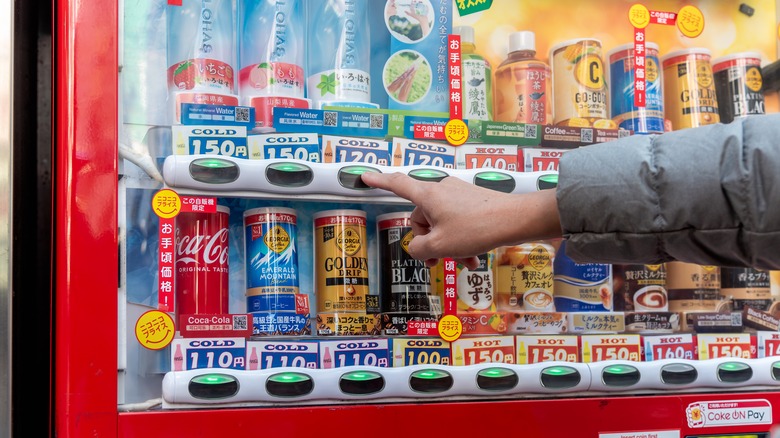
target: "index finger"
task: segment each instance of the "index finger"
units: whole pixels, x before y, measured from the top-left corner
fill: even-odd
[[[425,184],[425,182],[419,181],[399,172],[390,173],[366,172],[361,175],[362,182],[372,187],[386,190],[392,192],[398,196],[406,199],[416,204],[420,194],[420,184]]]

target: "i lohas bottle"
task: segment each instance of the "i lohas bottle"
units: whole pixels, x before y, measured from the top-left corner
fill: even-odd
[[[482,56],[476,53],[475,35],[474,28],[470,26],[457,26],[453,28],[453,34],[461,35],[461,58],[463,101],[463,117],[468,120],[481,120],[485,121],[493,119],[493,104],[492,71],[490,63]]]
[[[550,124],[552,120],[552,93],[551,70],[548,64],[536,58],[535,33],[528,31],[515,32],[509,36],[509,55],[499,66],[496,71],[495,84],[495,106],[494,115],[496,121],[536,124]]]
[[[239,55],[239,93],[241,104],[255,108],[256,120],[255,129],[261,131],[267,130],[273,126],[273,115],[272,111],[274,107],[294,108],[309,108],[310,102],[305,97],[305,18],[302,0],[239,0],[239,28],[238,33]]]
[[[169,4],[167,8],[167,76],[169,100],[172,104],[172,115],[173,123],[181,123],[181,104],[186,103],[225,105],[238,105],[238,98],[235,94],[235,18],[232,0],[182,0],[180,6]]]
[[[319,109],[327,105],[367,107],[376,107],[370,101],[370,31],[368,25],[368,0],[329,0],[308,2],[308,18],[307,55],[309,71],[307,82],[307,96],[312,102],[312,107]]]

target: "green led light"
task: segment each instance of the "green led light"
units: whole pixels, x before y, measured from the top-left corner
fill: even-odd
[[[628,374],[636,372],[636,368],[628,366],[614,365],[616,366],[611,366],[604,369],[604,372],[617,375],[624,374]]]
[[[440,370],[429,369],[431,370],[422,370],[412,373],[411,377],[426,380],[430,380],[449,377],[449,375],[447,372]]]
[[[439,170],[431,169],[413,169],[407,174],[410,176],[417,179],[422,180],[438,180],[443,178],[449,176],[447,173]]]
[[[356,372],[347,373],[342,376],[342,379],[352,381],[368,381],[380,378],[382,376],[378,373],[370,371],[354,371]]]
[[[481,172],[474,177],[477,178],[489,181],[505,181],[514,179],[509,175],[504,173],[496,172]]]
[[[209,168],[224,168],[235,167],[236,165],[235,163],[225,160],[214,158],[209,158],[205,159],[194,160],[193,164]]]
[[[494,378],[501,378],[511,376],[516,374],[512,371],[505,368],[488,368],[478,372],[479,377],[480,376]]]
[[[286,373],[281,373],[270,376],[269,379],[270,381],[278,383],[298,383],[310,380],[309,376],[305,374],[292,372]]]
[[[269,168],[275,170],[283,172],[295,172],[306,171],[311,170],[306,166],[301,164],[289,162],[285,162],[281,163],[274,163],[269,165]]]
[[[200,384],[209,385],[219,385],[227,383],[232,383],[237,380],[233,377],[228,375],[220,374],[206,374],[204,375],[197,376],[192,379],[192,382]]]
[[[554,376],[564,376],[573,374],[577,372],[574,368],[568,367],[548,367],[543,370],[542,373],[547,375]]]
[[[549,174],[547,175],[543,175],[539,177],[539,180],[549,183],[558,185],[558,174]]]
[[[719,368],[724,370],[727,371],[740,371],[748,369],[750,367],[746,364],[737,362],[728,362],[720,365]]]
[[[772,367],[776,369],[780,369],[780,362],[776,362],[772,364]]]
[[[370,167],[362,166],[347,166],[342,168],[341,172],[348,173],[354,175],[361,175],[368,172],[378,172],[378,170]]]

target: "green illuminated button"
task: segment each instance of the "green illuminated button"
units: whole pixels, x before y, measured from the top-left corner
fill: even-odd
[[[354,371],[342,375],[339,380],[339,386],[342,392],[346,394],[360,395],[364,395],[376,393],[382,390],[385,385],[384,378],[380,373],[372,371]]]
[[[345,188],[357,190],[367,190],[372,188],[363,182],[360,176],[364,173],[371,172],[382,173],[378,170],[368,166],[352,165],[344,167],[339,170],[338,177],[339,183]]]
[[[602,380],[605,385],[616,387],[624,387],[631,386],[639,382],[641,376],[639,371],[636,367],[628,365],[613,365],[607,367],[602,370]]]
[[[417,370],[411,374],[409,382],[410,388],[416,392],[427,393],[434,393],[448,391],[454,384],[454,379],[449,373],[443,370],[433,369]]]
[[[205,374],[194,377],[190,381],[188,386],[189,394],[196,398],[213,400],[216,399],[222,399],[231,397],[237,394],[239,387],[237,379],[235,377],[225,374]]]
[[[265,387],[268,394],[280,397],[291,397],[302,396],[311,393],[314,386],[312,378],[307,374],[296,372],[284,372],[271,375],[266,381]]]
[[[513,371],[506,368],[495,367],[481,370],[477,373],[477,384],[479,388],[484,390],[499,391],[508,390],[513,388],[519,383],[519,376]]]
[[[478,186],[506,193],[510,193],[515,189],[516,185],[515,179],[510,175],[505,173],[493,171],[488,171],[484,172],[481,172],[475,175],[474,180],[474,184]]]
[[[542,369],[541,373],[541,382],[543,387],[554,389],[562,389],[575,387],[581,382],[581,376],[579,371],[573,367],[565,366],[553,366]]]
[[[418,180],[432,182],[438,182],[450,175],[445,172],[440,170],[434,169],[413,169],[407,174],[411,177]]]
[[[752,378],[753,372],[752,368],[746,363],[733,361],[735,362],[725,362],[719,365],[717,369],[717,374],[720,381],[730,383],[739,383],[747,381]]]
[[[673,364],[664,365],[661,369],[661,379],[663,383],[675,385],[688,384],[695,382],[698,376],[698,373],[695,367],[691,365],[682,363],[671,363]]]
[[[772,365],[772,371],[771,369],[772,376],[774,380],[780,380],[780,362],[774,362]]]
[[[538,178],[537,183],[537,189],[542,190],[556,188],[558,184],[558,174],[549,174],[547,175],[543,175]]]
[[[223,184],[232,182],[238,179],[240,171],[236,163],[231,161],[214,157],[195,159],[190,163],[189,170],[191,177],[196,181],[211,184]]]
[[[313,170],[308,166],[299,163],[291,162],[278,162],[269,165],[266,169],[266,178],[271,184],[282,187],[302,187],[311,183],[314,176]]]

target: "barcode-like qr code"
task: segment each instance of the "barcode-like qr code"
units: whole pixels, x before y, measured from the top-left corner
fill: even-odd
[[[330,127],[336,127],[338,123],[338,116],[337,112],[330,111],[326,111],[323,115],[323,126]]]
[[[539,125],[533,124],[526,124],[524,127],[524,137],[527,138],[533,139],[537,138],[537,126]]]
[[[732,326],[742,326],[742,313],[736,312],[732,312],[731,315],[732,322]]]
[[[248,319],[247,315],[234,315],[233,318],[233,329],[236,330],[246,330],[248,326]]]
[[[588,128],[582,128],[581,131],[581,142],[588,143],[592,143],[593,141],[593,130]]]
[[[631,133],[629,130],[624,129],[619,129],[618,134],[618,138],[630,137]]]
[[[384,129],[384,118],[382,114],[371,114],[370,117],[370,128],[373,129]]]
[[[245,108],[237,107],[235,110],[235,118],[236,122],[249,122],[250,120],[250,112],[249,108]]]

